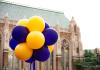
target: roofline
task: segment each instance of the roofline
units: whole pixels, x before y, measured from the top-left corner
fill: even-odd
[[[36,7],[38,8],[34,7],[28,5],[15,3],[16,2],[4,1],[0,1],[0,2],[10,4],[20,6],[30,8],[34,8],[35,9],[47,11],[56,13],[63,14],[65,13],[61,11],[54,10],[43,8]]]

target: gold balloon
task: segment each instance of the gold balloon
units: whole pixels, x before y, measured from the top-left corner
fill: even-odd
[[[26,41],[28,45],[31,49],[37,49],[41,48],[44,44],[45,40],[44,36],[41,32],[37,31],[33,31],[29,33],[26,39]]]
[[[27,27],[28,21],[28,19],[22,19],[18,21],[17,25],[22,26],[23,26]]]
[[[23,60],[24,60],[24,61],[29,59],[32,55],[33,54],[33,50],[29,48],[28,47],[26,43],[21,43],[17,45],[15,49],[15,54],[18,59]]]
[[[48,48],[51,54],[53,52],[54,46],[55,45],[52,45],[48,46]]]
[[[38,31],[42,32],[43,31],[45,27],[45,23],[43,19],[44,18],[42,18],[38,16],[34,16],[29,19],[29,23],[28,23],[27,27],[29,30],[30,31]]]

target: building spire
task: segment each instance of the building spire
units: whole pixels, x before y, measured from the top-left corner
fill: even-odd
[[[72,18],[70,22],[73,23],[75,23],[74,17],[72,15]]]
[[[74,20],[74,17],[72,15],[72,20]]]

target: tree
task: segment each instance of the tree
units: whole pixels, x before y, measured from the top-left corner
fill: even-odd
[[[96,63],[97,59],[96,54],[94,53],[90,50],[85,50],[84,55],[83,61],[81,60],[82,61],[79,60],[77,61],[76,66],[78,69],[76,70],[85,70],[83,69],[90,70],[97,70],[96,65],[97,65],[97,61]],[[99,58],[99,57],[98,56],[98,58]]]
[[[85,50],[84,56],[85,60],[85,62],[95,62],[96,60],[96,54],[94,53],[90,50]]]
[[[96,61],[99,66],[100,64],[100,55],[97,55]]]

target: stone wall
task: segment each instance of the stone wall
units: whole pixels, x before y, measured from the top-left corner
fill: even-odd
[[[58,26],[60,25],[55,26],[57,27],[54,27],[58,33],[59,37],[57,44],[55,44],[55,47],[57,48],[55,48],[53,53],[48,61],[42,63],[37,61],[36,62],[36,66],[37,70],[74,70],[73,68],[73,64],[72,60],[76,60],[73,58],[78,57],[82,57],[83,55],[83,50],[81,40],[80,30],[75,21],[73,17],[72,20],[71,20],[69,25],[68,28],[64,29]],[[8,44],[10,36],[11,31],[14,26],[15,26],[16,22],[17,21],[11,20],[10,21],[7,17],[2,20],[0,20],[0,29],[1,39],[0,54],[3,57],[0,57],[0,68],[10,68],[10,70],[16,70],[14,69],[19,70],[17,69],[21,70],[25,69],[26,66],[26,70],[29,69],[29,64],[28,64],[24,62],[24,63],[20,61],[17,59],[16,58],[12,52],[12,50],[10,49]],[[10,61],[10,65],[9,63]]]

